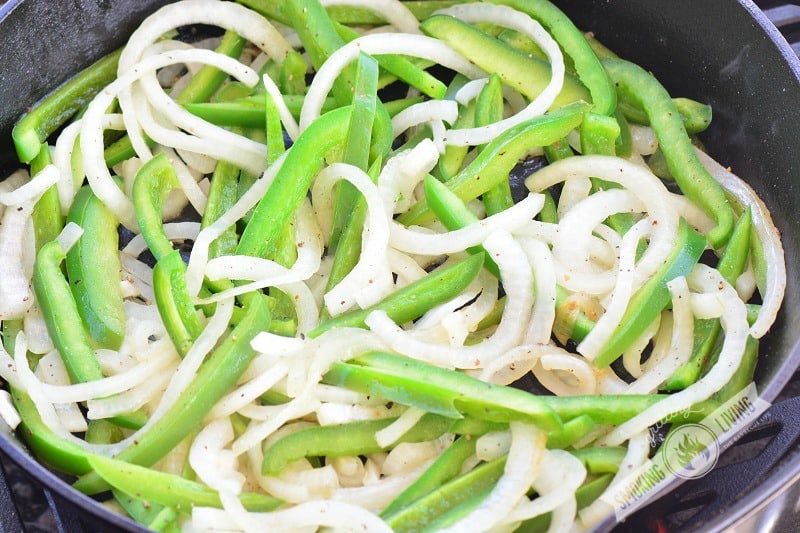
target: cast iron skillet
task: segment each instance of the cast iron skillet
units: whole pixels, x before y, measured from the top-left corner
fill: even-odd
[[[715,113],[712,127],[702,138],[712,155],[747,179],[765,201],[783,235],[789,279],[784,307],[769,337],[763,342],[755,379],[762,398],[773,400],[800,363],[800,311],[797,307],[800,254],[800,187],[796,182],[800,169],[800,137],[796,134],[800,119],[800,63],[778,32],[749,0],[675,0],[668,2],[649,0],[555,0],[582,29],[594,31],[599,38],[617,52],[653,71],[674,95],[691,97],[712,104]],[[69,3],[44,0],[10,0],[0,8],[0,178],[7,176],[16,164],[9,133],[16,117],[61,82],[102,55],[121,45],[138,22],[166,0],[77,0]],[[93,500],[71,489],[69,485],[30,457],[15,435],[0,436],[0,449],[58,495],[87,512],[81,516],[101,530],[113,527],[136,532],[144,529],[104,509]],[[599,529],[609,529],[615,524],[611,517]]]

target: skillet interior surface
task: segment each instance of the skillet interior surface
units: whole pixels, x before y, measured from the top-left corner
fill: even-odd
[[[789,279],[784,307],[762,350],[755,380],[763,397],[771,402],[790,377],[800,361],[800,310],[790,303],[798,301],[800,219],[794,213],[800,203],[800,188],[795,182],[800,171],[800,140],[795,133],[800,120],[799,62],[777,32],[750,1],[721,0],[657,2],[653,0],[560,0],[556,2],[582,29],[593,31],[601,41],[623,56],[649,68],[675,96],[686,96],[710,103],[715,111],[711,129],[701,136],[710,153],[753,185],[769,207],[783,236]],[[140,20],[165,0],[85,0],[66,3],[43,0],[10,1],[0,7],[0,145],[0,179],[9,174],[16,164],[9,133],[17,116],[68,77],[121,44]],[[30,458],[13,434],[0,439],[0,448],[58,494],[88,511],[106,524],[114,527],[143,532],[142,528],[110,512],[75,491],[54,474]],[[607,521],[602,528],[612,527],[613,521]]]

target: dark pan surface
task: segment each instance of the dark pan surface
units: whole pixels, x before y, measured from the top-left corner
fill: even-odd
[[[675,96],[686,96],[710,103],[714,109],[712,128],[701,137],[712,155],[748,181],[764,199],[783,235],[789,281],[784,309],[762,349],[756,380],[763,398],[772,401],[800,363],[800,310],[797,306],[800,259],[800,217],[796,216],[800,202],[800,137],[796,134],[800,118],[800,64],[780,35],[749,0],[674,0],[670,2],[651,0],[555,0],[582,29],[594,31],[600,40],[619,53],[651,70]],[[0,6],[0,179],[10,173],[16,161],[9,135],[16,117],[72,74],[122,44],[137,23],[166,0],[72,0],[64,3],[47,0],[12,0]],[[14,435],[0,438],[0,449],[59,495],[87,510],[86,519],[100,518],[96,530],[144,530],[108,511],[70,487],[26,454]],[[603,525],[610,528],[613,520]]]

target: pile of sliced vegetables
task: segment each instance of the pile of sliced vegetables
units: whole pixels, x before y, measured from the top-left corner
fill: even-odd
[[[599,496],[648,458],[650,426],[699,420],[752,381],[759,343],[778,313],[786,282],[782,246],[765,206],[747,185],[694,146],[712,117],[708,105],[670,95],[649,72],[616,56],[545,0],[494,0],[489,3],[379,0],[185,0],[162,8],[144,21],[123,48],[80,73],[20,119],[13,132],[20,160],[29,165],[1,183],[0,302],[4,350],[0,350],[0,374],[8,385],[0,413],[44,463],[76,477],[75,488],[91,495],[113,494],[110,502],[152,530],[312,530],[325,526],[354,530],[568,530],[595,525],[613,510]],[[224,36],[188,44],[175,38],[178,28],[197,23],[222,27]],[[524,195],[509,185],[529,167]],[[528,375],[528,390],[508,386]]]

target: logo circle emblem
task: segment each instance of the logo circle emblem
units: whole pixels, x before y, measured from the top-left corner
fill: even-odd
[[[704,476],[716,465],[720,451],[718,442],[715,433],[705,426],[700,424],[689,423],[679,426],[669,433],[661,448],[662,458],[667,469],[671,474],[684,479],[694,479]]]

